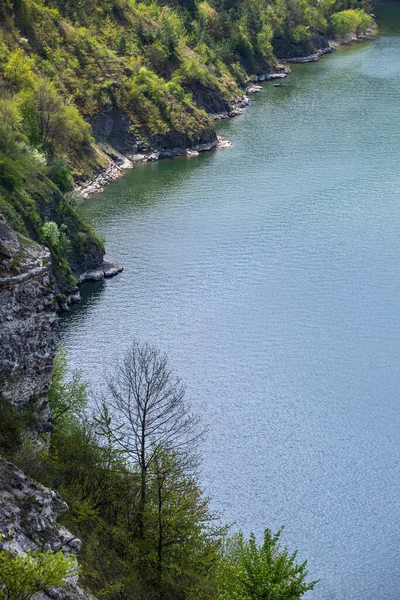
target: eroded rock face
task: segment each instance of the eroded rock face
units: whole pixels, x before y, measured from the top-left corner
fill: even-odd
[[[6,226],[1,215],[0,216],[0,265],[3,265],[5,267],[9,266],[12,262],[13,257],[17,254],[20,249],[20,244],[17,235],[10,228]]]
[[[37,429],[32,431],[32,438],[39,440],[36,432],[45,432],[51,430],[52,424],[46,395],[51,382],[53,361],[58,341],[58,321],[53,283],[50,268],[50,253],[44,248],[28,239],[16,235],[0,218],[0,394],[9,398],[17,408],[33,407]],[[57,493],[36,483],[10,462],[0,458],[0,547],[21,555],[30,550],[47,550],[78,554],[82,543],[64,527],[58,524],[57,519],[69,509]],[[88,600],[88,596],[77,586],[77,577],[73,577],[61,588],[52,588],[35,596],[35,600]]]
[[[146,155],[154,152],[158,153],[158,158],[182,155],[187,150],[193,149],[197,150],[203,146],[212,148],[217,146],[217,134],[211,123],[205,120],[202,128],[193,134],[171,130],[163,134],[154,135],[148,140],[149,145],[140,143],[131,132],[132,123],[127,115],[120,112],[115,106],[109,105],[103,111],[94,117],[87,119],[92,127],[93,134],[97,142],[106,145],[104,149],[118,166],[127,157],[128,159],[142,153]],[[221,101],[215,100],[218,110],[230,110],[229,105]],[[112,149],[116,151],[121,156],[111,157]],[[204,109],[204,105],[200,102],[199,107]]]
[[[16,235],[4,222],[0,222],[0,382],[0,394],[9,398],[15,406],[23,408],[33,404],[37,414],[37,431],[48,431],[50,426],[46,395],[51,381],[53,361],[58,341],[58,322],[50,266],[50,255],[47,249],[25,238]]]
[[[217,90],[206,86],[197,82],[189,86],[185,86],[185,92],[191,93],[194,100],[197,106],[205,110],[209,115],[224,114],[228,115],[231,110],[231,105],[219,94]]]
[[[78,555],[82,543],[65,528],[57,523],[58,518],[67,511],[68,507],[55,492],[35,483],[10,462],[0,459],[0,533],[2,537],[0,547],[19,554],[23,555],[29,550],[50,550],[54,552],[61,550],[66,553]],[[46,600],[50,598],[57,600],[87,600],[87,597],[77,585],[77,578],[71,578],[63,588],[54,588],[36,596],[37,600]]]
[[[131,123],[129,117],[125,114],[120,112],[117,108],[112,105],[107,105],[104,110],[95,117],[87,119],[92,128],[93,134],[97,141],[106,143],[119,152],[123,154],[135,153],[137,150],[137,140],[131,132]]]

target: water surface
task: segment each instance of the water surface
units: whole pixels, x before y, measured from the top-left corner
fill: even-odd
[[[96,387],[111,361],[128,347],[133,337],[154,342],[169,354],[171,362],[188,385],[188,396],[211,430],[204,451],[203,485],[225,517],[247,532],[286,525],[286,542],[308,560],[312,575],[322,578],[310,600],[398,600],[400,596],[400,405],[400,232],[400,4],[379,4],[376,8],[383,34],[376,42],[342,50],[316,64],[297,66],[283,89],[267,84],[244,115],[221,125],[233,147],[193,158],[142,165],[86,203],[83,210],[100,234],[106,236],[109,255],[123,263],[126,270],[118,278],[83,288],[84,301],[63,320],[63,342],[68,348],[72,367],[82,367],[85,377]]]

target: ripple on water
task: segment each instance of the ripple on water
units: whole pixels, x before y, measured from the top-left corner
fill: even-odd
[[[221,126],[234,147],[198,157],[140,166],[85,205],[85,212],[108,242],[108,252],[125,265],[125,271],[116,279],[83,288],[84,301],[63,320],[63,343],[68,347],[72,367],[81,367],[95,388],[100,385],[100,376],[135,336],[163,347],[188,385],[190,399],[211,429],[204,451],[203,484],[227,519],[247,531],[286,525],[286,541],[299,548],[321,583],[310,596],[316,600],[397,600],[400,596],[400,481],[399,477],[400,301],[399,237],[400,89],[400,5],[380,3],[376,8],[383,22],[383,35],[375,43],[341,51],[313,65],[298,65],[282,90],[267,85],[243,116]]]

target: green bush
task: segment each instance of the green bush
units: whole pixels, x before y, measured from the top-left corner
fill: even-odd
[[[289,553],[288,549],[280,545],[280,539],[283,529],[274,534],[267,528],[264,534],[263,544],[258,545],[255,537],[252,533],[247,541],[241,532],[228,539],[223,557],[218,568],[217,589],[218,600],[298,600],[308,591],[312,590],[318,581],[306,582],[307,572],[307,561],[297,564],[297,552]]]
[[[54,586],[59,586],[63,584],[66,578],[76,575],[78,572],[76,558],[72,556],[66,556],[61,551],[55,554],[50,551],[44,552],[29,552],[24,556],[15,554],[4,549],[0,551],[0,600],[28,600],[41,591]]]
[[[61,155],[56,155],[51,162],[49,172],[49,177],[57,186],[64,193],[72,191],[73,187],[73,179],[71,175],[71,171],[68,165],[65,157]]]
[[[292,38],[294,42],[300,43],[308,41],[309,37],[309,32],[306,26],[304,25],[298,25],[290,31],[291,38]]]
[[[1,415],[0,426],[0,455],[10,459],[20,450],[24,440],[24,435],[28,428],[33,422],[32,416],[31,412],[19,410],[12,405],[9,399],[0,396],[0,411]]]
[[[358,9],[357,10],[350,9],[335,13],[331,17],[331,24],[333,32],[337,37],[343,40],[350,34],[355,34],[359,35],[366,32],[369,26],[371,19],[369,15],[365,13],[365,11]]]

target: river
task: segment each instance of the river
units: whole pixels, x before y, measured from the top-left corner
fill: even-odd
[[[400,144],[400,4],[381,3],[375,9],[382,31],[377,41],[342,49],[314,64],[296,66],[282,89],[267,84],[242,116],[219,125],[233,147],[202,155],[141,165],[83,205],[84,214],[107,239],[107,252],[126,267],[121,275],[104,283],[88,284],[82,288],[83,302],[62,319],[62,339],[69,352],[71,368],[81,368],[86,379],[97,389],[112,360],[122,354],[134,337],[152,342],[168,353],[171,363],[188,386],[188,397],[210,430],[205,446],[202,484],[226,519],[247,532],[286,525],[284,541],[309,561],[310,575],[322,578],[309,600],[398,600],[400,596]]]

